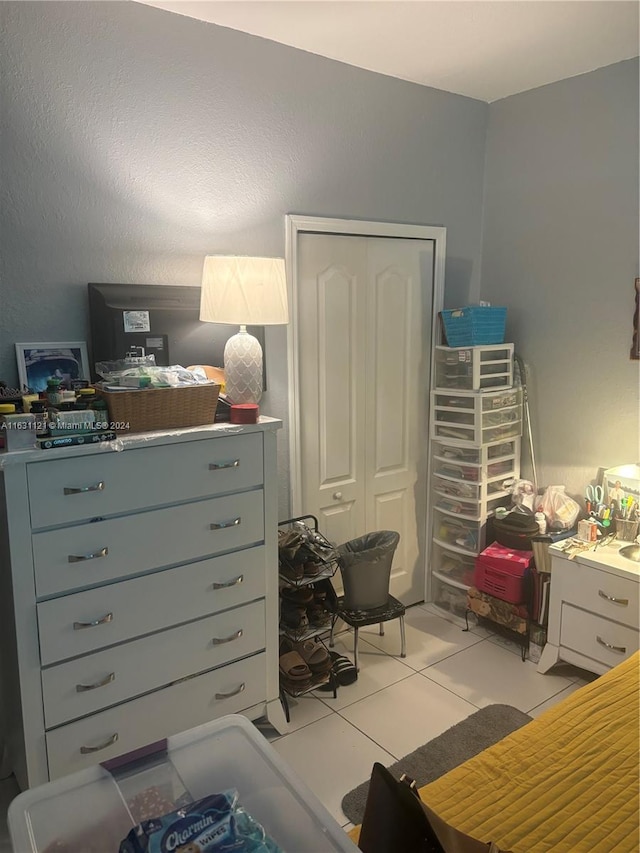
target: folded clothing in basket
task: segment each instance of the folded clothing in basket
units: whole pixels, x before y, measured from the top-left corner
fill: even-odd
[[[134,828],[120,844],[119,853],[215,853],[230,851],[237,853],[283,853],[280,847],[267,836],[262,826],[249,815],[238,803],[238,792],[234,789],[211,795],[163,816],[144,821]]]

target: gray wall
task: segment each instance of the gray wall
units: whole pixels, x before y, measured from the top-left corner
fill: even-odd
[[[0,61],[2,218],[0,232],[3,265],[0,298],[0,379],[17,382],[13,345],[15,341],[87,339],[86,283],[90,281],[199,284],[205,254],[284,255],[284,215],[291,213],[448,226],[447,305],[456,306],[479,292],[482,186],[488,106],[484,103],[367,72],[264,40],[145,6],[121,2],[2,2],[0,8],[4,37]],[[267,330],[268,393],[263,400],[262,412],[287,418],[286,332],[279,327]],[[288,460],[285,428],[280,440],[281,514],[287,513]]]
[[[514,340],[530,377],[532,418],[539,487],[564,482],[568,491],[581,496],[587,483],[594,481],[599,468],[639,461],[639,362],[630,360],[635,278],[638,274],[639,238],[638,198],[639,176],[638,60],[629,60],[490,104],[486,171],[481,295],[493,303],[508,305],[508,340]]]

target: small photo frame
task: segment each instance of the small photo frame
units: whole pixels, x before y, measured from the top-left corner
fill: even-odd
[[[36,393],[46,390],[48,379],[54,377],[71,385],[74,381],[90,379],[90,375],[86,342],[76,341],[72,342],[28,342],[15,344],[20,389]]]

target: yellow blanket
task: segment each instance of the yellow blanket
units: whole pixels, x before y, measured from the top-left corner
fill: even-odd
[[[639,652],[590,684],[583,687],[527,725],[420,790],[421,798],[449,823],[479,840],[496,842],[501,848],[517,853],[636,853],[640,850],[639,810],[640,752],[639,723]]]

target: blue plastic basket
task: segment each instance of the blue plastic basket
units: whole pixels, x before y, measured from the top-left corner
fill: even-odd
[[[440,312],[444,326],[448,347],[500,344],[504,342],[507,308],[495,306],[470,306],[459,309],[446,309]]]

